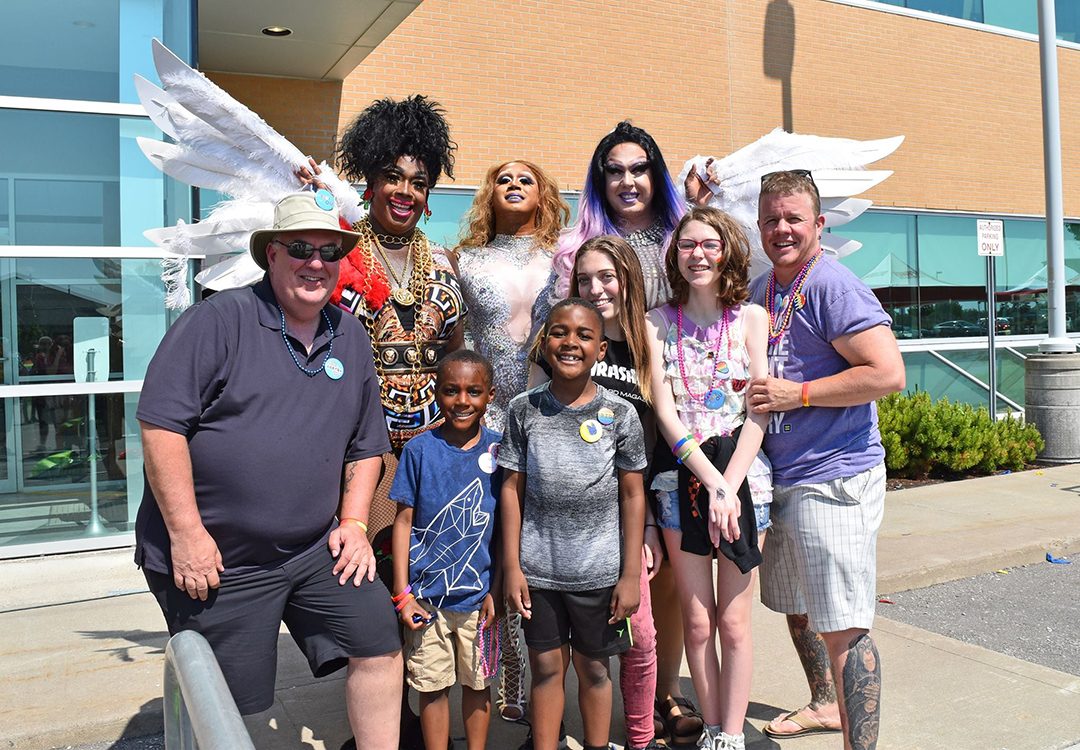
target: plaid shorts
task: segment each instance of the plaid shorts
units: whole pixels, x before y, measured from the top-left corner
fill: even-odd
[[[786,614],[808,614],[810,626],[817,632],[835,632],[853,628],[870,629],[876,606],[876,542],[884,511],[886,471],[882,464],[852,476],[824,482],[774,487],[771,511],[772,526],[764,547],[761,571],[761,599],[769,609]]]

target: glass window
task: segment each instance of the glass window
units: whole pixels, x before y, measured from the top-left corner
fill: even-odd
[[[986,316],[986,280],[985,259],[977,255],[976,222],[975,218],[928,215],[918,215],[916,220],[920,278],[920,321],[925,335],[935,337],[959,337],[985,335],[985,328],[978,325],[979,318]]]
[[[155,81],[150,42],[152,38],[160,39],[183,59],[191,60],[191,0],[4,0],[1,15],[6,41],[0,48],[0,95],[133,103],[138,101],[132,82],[133,73]]]
[[[1038,34],[1037,4],[1032,0],[1021,2],[1014,0],[878,0],[883,4],[909,8],[1034,34]],[[1060,0],[1056,3],[1055,12],[1058,38],[1065,41],[1080,42],[1080,3],[1075,0]]]
[[[137,495],[141,493],[141,444],[137,430],[132,430],[125,416],[129,394],[110,394],[4,398],[0,412],[9,426],[0,455],[0,480],[8,480],[11,489],[0,494],[0,546],[64,540],[131,532],[137,510]],[[91,524],[91,508],[97,506],[97,525]],[[90,481],[92,473],[96,480],[93,488]],[[134,496],[130,488],[138,489]]]
[[[915,217],[911,214],[865,213],[851,224],[840,227],[837,231],[842,235],[862,243],[863,247],[856,252],[842,259],[842,263],[854,272],[875,292],[886,311],[893,319],[893,331],[898,339],[920,338],[918,295],[918,256],[916,246]]]
[[[140,152],[135,137],[162,138],[161,133],[147,119],[98,115],[0,109],[0,197],[5,198],[0,239],[5,244],[79,246],[149,246],[142,234],[145,229],[174,224],[178,218],[187,218],[190,210],[190,190],[160,173]],[[5,214],[11,204],[15,207],[13,217]]]
[[[1037,11],[1036,2],[1018,2],[1014,0],[982,0],[984,20],[986,24],[1037,34],[1038,32]],[[1076,3],[1065,0],[1056,4],[1063,6]]]
[[[995,301],[998,333],[1025,334],[1047,333],[1047,279],[1045,222],[1032,220],[1005,220],[1005,254],[995,260]],[[1067,267],[1066,279],[1076,275],[1077,271],[1070,272]]]
[[[23,358],[31,363],[20,370],[15,382],[71,382],[75,381],[76,357],[86,357],[84,342],[77,340],[76,318],[101,318],[108,333],[108,351],[97,355],[97,380],[138,380],[143,378],[149,360],[165,332],[169,319],[165,305],[160,263],[154,259],[53,259],[15,259],[15,322],[19,351],[33,353]],[[102,369],[102,354],[107,354],[108,369]]]

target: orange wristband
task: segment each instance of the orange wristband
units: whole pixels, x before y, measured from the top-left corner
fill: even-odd
[[[367,524],[363,522],[358,519],[349,517],[345,517],[340,519],[340,523],[343,524],[346,522],[352,522],[359,526],[365,534],[368,532],[368,528]]]
[[[810,407],[809,392],[809,381],[804,381],[802,384],[801,397],[802,395],[802,407]]]

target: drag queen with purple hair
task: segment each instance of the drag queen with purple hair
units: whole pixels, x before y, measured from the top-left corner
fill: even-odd
[[[599,142],[592,156],[580,199],[577,221],[562,234],[554,262],[561,281],[560,289],[565,292],[576,252],[585,241],[601,235],[616,235],[626,240],[637,253],[644,274],[646,310],[666,303],[671,292],[663,268],[668,238],[685,211],[685,198],[670,177],[664,158],[654,139],[644,130],[623,120]]]

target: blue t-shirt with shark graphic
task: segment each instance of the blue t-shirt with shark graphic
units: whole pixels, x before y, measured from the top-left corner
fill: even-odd
[[[496,505],[502,473],[497,467],[497,452],[501,434],[485,428],[477,445],[467,451],[451,445],[442,438],[441,428],[420,434],[405,445],[390,492],[391,500],[413,508],[413,522],[409,554],[409,576],[413,594],[436,608],[469,613],[479,609],[491,586],[494,561],[492,546],[495,531]]]

